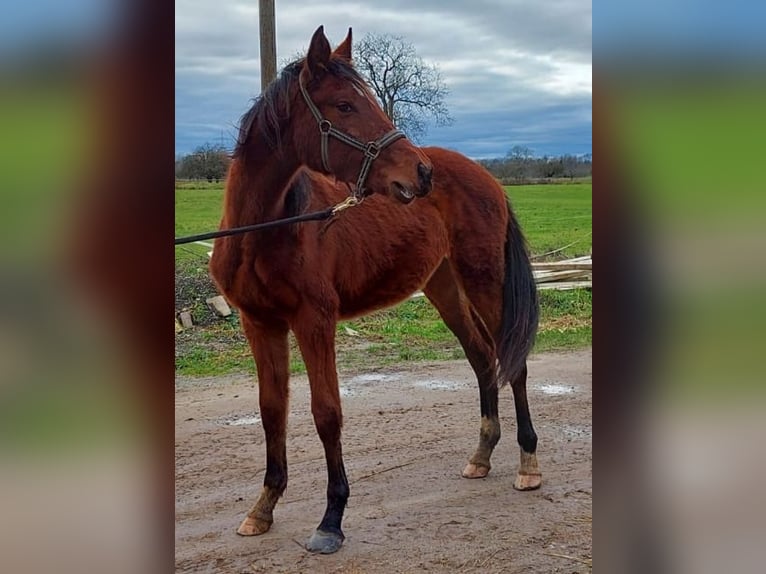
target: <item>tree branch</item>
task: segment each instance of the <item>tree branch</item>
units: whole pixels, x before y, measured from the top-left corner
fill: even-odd
[[[355,61],[362,63],[358,67],[371,85],[389,118],[410,136],[424,134],[430,117],[438,125],[450,124],[452,120],[444,100],[449,91],[443,81],[436,65],[428,64],[418,57],[413,45],[399,36],[368,34],[355,46]]]

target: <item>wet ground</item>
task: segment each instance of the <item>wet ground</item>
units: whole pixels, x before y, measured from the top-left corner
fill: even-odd
[[[576,352],[539,354],[529,359],[529,398],[533,421],[539,437],[538,456],[544,478],[541,490],[517,493],[512,487],[519,459],[511,389],[501,390],[500,408],[503,436],[495,451],[490,476],[480,480],[464,480],[459,474],[477,444],[480,418],[476,382],[466,361],[411,365],[399,370],[339,374],[344,413],[344,453],[351,494],[343,525],[347,541],[335,555],[317,556],[304,551],[303,544],[324,514],[326,480],[324,456],[310,413],[306,376],[294,377],[291,383],[291,411],[288,436],[289,485],[275,512],[273,529],[259,537],[238,537],[236,528],[260,492],[265,466],[265,445],[258,411],[257,388],[249,376],[176,380],[176,571],[205,573],[306,572],[384,573],[401,572],[493,572],[588,573],[591,553],[592,442],[591,349]]]

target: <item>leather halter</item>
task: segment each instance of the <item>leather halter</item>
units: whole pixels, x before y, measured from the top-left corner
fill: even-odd
[[[310,97],[300,78],[299,85],[301,92],[308,107],[318,124],[321,138],[321,154],[323,167],[327,172],[332,173],[329,165],[328,146],[328,140],[330,136],[334,137],[344,143],[364,153],[364,157],[353,196],[356,200],[361,201],[364,196],[364,183],[369,173],[372,163],[379,155],[382,150],[388,147],[396,141],[407,136],[400,130],[395,128],[387,133],[377,140],[365,143],[335,128],[330,121],[323,117],[321,113]]]

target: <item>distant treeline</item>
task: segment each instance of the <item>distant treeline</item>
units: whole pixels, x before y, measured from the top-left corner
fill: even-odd
[[[536,157],[530,148],[523,146],[514,146],[505,157],[479,160],[477,161],[505,185],[539,182],[551,182],[564,179],[578,179],[592,176],[592,155],[586,154],[581,156],[569,155]],[[230,161],[230,154],[224,146],[207,143],[197,148],[190,154],[178,156],[175,162],[175,174],[177,179],[190,180],[222,181],[225,177]]]
[[[524,146],[514,146],[504,158],[483,159],[477,161],[505,185],[551,181],[565,179],[583,178],[592,176],[592,154],[587,154],[580,156],[571,155],[535,157],[532,150]]]

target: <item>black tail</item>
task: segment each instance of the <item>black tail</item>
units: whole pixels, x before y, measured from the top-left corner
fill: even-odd
[[[499,365],[498,380],[499,386],[513,381],[525,366],[527,357],[534,344],[538,323],[539,311],[536,286],[530,261],[527,244],[511,206],[508,201],[509,219],[505,247],[505,277],[503,289],[503,314],[497,349]]]

